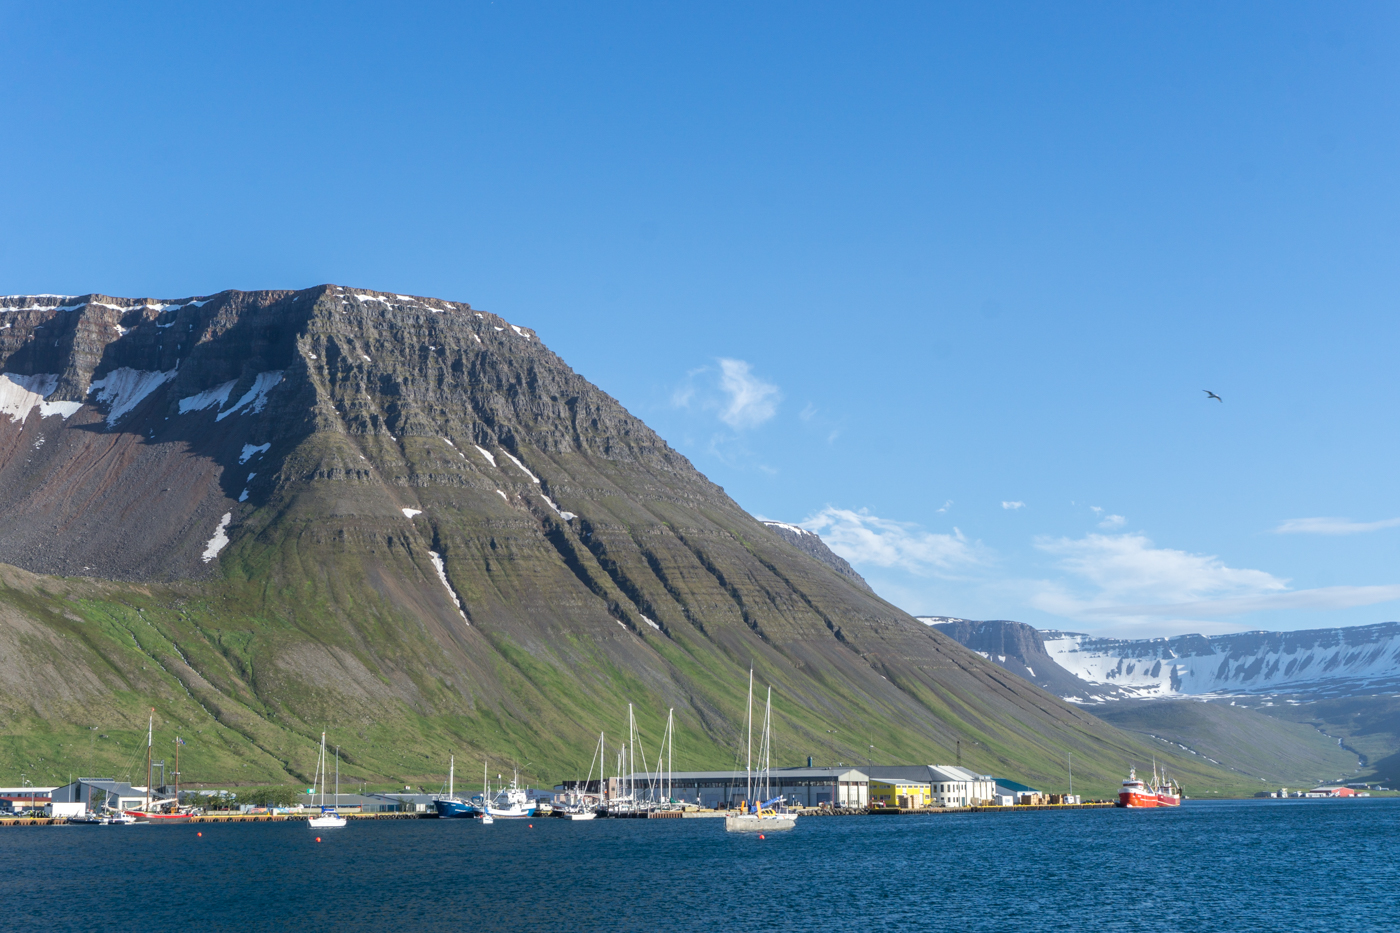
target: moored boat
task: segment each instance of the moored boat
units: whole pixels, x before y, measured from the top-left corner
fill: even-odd
[[[448,791],[446,796],[439,796],[434,798],[434,806],[440,818],[473,818],[476,814],[475,809],[470,802],[462,799],[455,795],[455,756],[450,756]]]
[[[326,806],[324,801],[327,772],[325,733],[322,732],[316,776],[318,783],[313,785],[313,791],[318,785],[320,790],[320,814],[308,818],[308,826],[312,828],[332,828],[343,827],[347,825],[346,819],[338,814],[338,746],[336,752],[336,805]]]
[[[754,799],[761,790],[771,794],[771,748],[772,744],[771,685],[768,690],[759,754],[760,770],[756,773],[752,766],[752,707],[753,673],[751,668],[749,682],[746,723],[748,750],[746,764],[746,780],[747,798],[744,803],[744,812],[725,816],[725,828],[727,832],[764,832],[794,829],[799,814],[784,807],[784,796],[780,794],[760,804]]]
[[[1181,789],[1175,782],[1165,776],[1159,777],[1154,763],[1154,774],[1150,783],[1137,778],[1134,769],[1130,769],[1128,780],[1122,781],[1117,807],[1130,808],[1174,807],[1180,805],[1182,798]]]

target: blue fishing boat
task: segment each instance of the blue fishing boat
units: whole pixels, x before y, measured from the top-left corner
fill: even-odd
[[[448,789],[447,796],[438,796],[434,798],[434,805],[440,818],[471,818],[477,815],[477,811],[471,802],[457,797],[454,792],[455,766],[455,755],[450,759]]]

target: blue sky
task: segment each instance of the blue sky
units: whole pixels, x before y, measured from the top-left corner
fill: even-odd
[[[1397,320],[1400,10],[1387,4],[524,4],[0,4],[0,291],[164,297],[325,282],[464,300],[532,328],[573,366],[650,423],[752,513],[815,527],[890,600],[915,613],[1020,619],[1044,627],[1141,635],[1362,624],[1400,617],[1400,494],[1396,493]]]

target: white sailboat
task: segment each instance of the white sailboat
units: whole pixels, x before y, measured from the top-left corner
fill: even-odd
[[[483,824],[489,825],[494,823],[494,818],[490,811],[490,807],[489,803],[490,797],[489,793],[488,762],[484,761],[483,768],[483,777],[482,814],[481,820]]]
[[[604,733],[600,732],[600,741],[590,761],[590,768],[582,790],[577,790],[566,793],[564,802],[553,807],[553,816],[572,821],[586,821],[596,819],[598,811],[598,801],[601,797],[602,773],[604,769],[605,740]],[[597,798],[587,793],[591,785],[594,761],[598,763],[600,778],[600,792]]]
[[[327,807],[324,802],[325,783],[327,778],[325,736],[323,731],[316,773],[317,783],[313,785],[313,792],[319,785],[320,815],[308,818],[308,826],[314,828],[323,828],[344,827],[347,823],[346,819],[338,814],[337,806]],[[338,805],[338,748],[336,756],[336,785],[335,798]]]
[[[767,832],[794,829],[798,814],[788,811],[783,805],[783,795],[760,802],[755,798],[771,793],[770,769],[771,763],[771,686],[769,687],[759,757],[761,776],[754,773],[752,757],[752,697],[753,673],[751,668],[750,672],[746,724],[747,742],[745,811],[737,815],[727,815],[725,819],[726,832]]]

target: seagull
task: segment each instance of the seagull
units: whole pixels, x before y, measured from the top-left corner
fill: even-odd
[[[1223,399],[1219,396],[1213,392],[1209,390],[1202,390],[1205,392],[1209,399],[1214,399],[1222,403],[1223,403]]]

